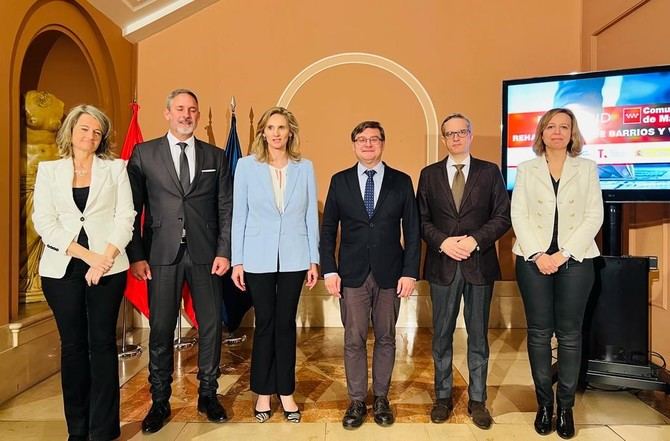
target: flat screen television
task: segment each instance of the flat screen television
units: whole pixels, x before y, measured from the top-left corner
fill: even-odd
[[[502,148],[502,164],[508,190],[513,190],[518,164],[535,156],[531,148],[537,123],[544,112],[555,107],[568,107],[574,112],[586,141],[582,156],[598,162],[600,181],[604,200],[608,202],[639,202],[670,201],[670,65],[641,68],[572,74],[503,81]]]

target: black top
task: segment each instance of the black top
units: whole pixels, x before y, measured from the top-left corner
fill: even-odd
[[[554,223],[552,239],[550,246],[546,253],[551,254],[555,253],[559,251],[558,240],[558,202],[555,208]],[[560,179],[556,180],[551,175],[551,179],[554,190],[555,195],[557,198],[558,186],[559,188]]]
[[[72,188],[74,202],[79,209],[83,214],[89,194],[89,187],[82,187],[78,188]],[[82,227],[80,231],[79,235],[77,239],[77,243],[86,248],[89,246],[88,242],[88,238],[83,227]]]

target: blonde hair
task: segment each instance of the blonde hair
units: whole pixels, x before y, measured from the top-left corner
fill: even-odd
[[[254,138],[251,147],[251,154],[255,155],[256,159],[261,162],[269,162],[268,143],[264,136],[264,131],[271,116],[278,114],[285,117],[287,121],[289,129],[289,136],[286,149],[289,159],[295,161],[300,161],[301,155],[299,148],[300,144],[298,123],[294,115],[288,109],[281,107],[272,107],[265,112],[261,117],[257,125]]]
[[[571,120],[571,138],[567,146],[567,152],[571,157],[575,157],[581,154],[585,141],[579,129],[576,117],[572,111],[566,108],[553,108],[545,113],[540,119],[537,126],[535,136],[532,147],[533,152],[538,156],[541,156],[546,150],[542,135],[544,131],[553,117],[558,114],[561,113],[568,115]]]
[[[72,134],[74,127],[83,114],[87,114],[96,119],[100,125],[102,133],[100,143],[96,150],[95,155],[102,159],[113,159],[115,155],[112,150],[111,135],[111,121],[101,110],[91,105],[82,104],[71,109],[65,118],[56,136],[56,140],[61,158],[68,158],[73,156]]]

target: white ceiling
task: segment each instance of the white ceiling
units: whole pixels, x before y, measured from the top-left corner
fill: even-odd
[[[87,0],[90,4],[101,12],[121,28],[123,36],[131,42],[137,42],[153,34],[158,32],[183,19],[218,1],[219,0]]]

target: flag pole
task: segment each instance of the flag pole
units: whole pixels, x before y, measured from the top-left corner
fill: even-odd
[[[235,346],[245,342],[247,338],[246,334],[239,335],[239,337],[235,335],[234,329],[232,332],[227,326],[223,326],[223,333],[222,344],[225,346]],[[232,125],[234,124],[234,118],[236,118],[236,99],[234,95],[233,95],[230,102],[231,116],[231,130],[233,129]],[[228,370],[227,366],[222,365],[222,371],[226,372]],[[229,155],[232,153],[228,151],[229,145],[226,148],[226,154]],[[223,277],[230,277],[230,275],[226,275]]]
[[[121,346],[117,352],[118,359],[125,359],[137,357],[142,353],[142,346],[138,344],[127,344],[127,315],[128,311],[127,305],[128,301],[126,296],[124,294],[122,304],[122,327]],[[135,85],[133,99],[130,105],[133,110],[133,116],[135,116],[135,106],[137,103],[137,89]]]
[[[118,353],[118,358],[122,359],[133,358],[141,354],[142,353],[142,349],[141,345],[127,344],[127,299],[124,295],[122,305],[122,339],[121,346]]]

